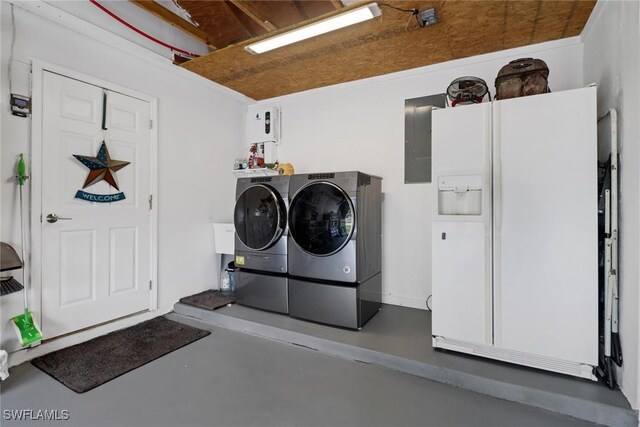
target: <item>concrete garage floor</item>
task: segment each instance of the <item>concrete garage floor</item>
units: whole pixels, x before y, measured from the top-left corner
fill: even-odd
[[[213,311],[198,308],[179,303],[173,307],[176,315],[204,322],[211,325],[317,350],[318,352],[354,361],[363,362],[471,391],[596,423],[617,426],[638,426],[637,413],[632,409],[620,390],[610,390],[602,383],[457,353],[433,350],[431,335],[431,313],[427,311],[389,305],[385,305],[360,331],[347,330],[305,321],[236,304]]]
[[[594,424],[467,391],[387,369],[325,355],[315,351],[209,325],[174,315],[176,320],[213,331],[211,335],[167,355],[84,394],[77,394],[28,363],[12,368],[10,378],[1,384],[0,397],[3,419],[2,426],[37,426],[50,425],[86,427],[101,426],[342,426],[348,425],[373,426],[583,426]],[[4,419],[6,409],[68,410],[70,417],[67,421],[12,421]]]

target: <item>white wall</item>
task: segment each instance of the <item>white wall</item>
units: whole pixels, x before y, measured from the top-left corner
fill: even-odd
[[[386,303],[423,308],[431,290],[430,278],[431,264],[431,184],[404,184],[404,99],[442,93],[453,79],[461,76],[472,75],[482,77],[491,87],[499,69],[509,61],[518,58],[531,56],[545,60],[551,69],[549,79],[552,90],[563,90],[582,86],[582,48],[579,37],[435,65],[262,101],[257,106],[277,105],[282,107],[283,125],[282,131],[283,143],[279,150],[279,160],[295,164],[296,173],[348,170],[358,170],[383,177],[383,189],[385,196],[383,215],[383,298]]]
[[[160,311],[168,309],[181,297],[218,285],[214,256],[212,222],[230,221],[233,207],[235,180],[230,171],[234,160],[240,153],[238,142],[244,140],[244,119],[247,106],[252,100],[174,66],[167,60],[125,41],[103,34],[99,28],[86,25],[62,12],[54,14],[54,22],[15,7],[16,32],[13,74],[14,92],[28,92],[28,58],[37,58],[147,94],[158,97],[158,123],[159,193],[156,198],[159,218],[158,253],[158,303]],[[7,72],[10,52],[11,26],[10,5],[3,1],[0,8],[1,28],[1,151],[0,190],[2,195],[0,239],[20,250],[17,193],[12,176],[16,157],[19,152],[30,153],[30,120],[10,115]],[[1,299],[1,348],[9,350],[17,349],[17,343],[9,326],[9,318],[21,311],[21,295]],[[94,39],[73,30],[87,27]],[[42,10],[50,10],[51,6],[41,4]]]
[[[640,276],[640,116],[640,4],[635,1],[598,1],[583,33],[584,49],[584,82],[596,82],[598,86],[598,106],[600,115],[612,106],[618,110],[620,169],[620,263],[619,267],[620,295],[620,328],[624,365],[618,373],[619,385],[635,409],[640,408],[639,370],[639,321],[640,293],[638,288]]]

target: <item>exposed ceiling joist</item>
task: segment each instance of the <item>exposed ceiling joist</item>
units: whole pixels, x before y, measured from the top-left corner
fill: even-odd
[[[233,16],[238,25],[243,28],[246,33],[251,37],[256,37],[254,36],[260,35],[253,30],[252,30],[251,26],[244,22],[242,18],[246,17],[246,15],[236,7],[232,6],[228,1],[223,1],[222,3],[227,11]]]
[[[299,0],[293,0],[292,3],[294,7],[299,14],[302,19],[305,20],[311,19],[310,18],[304,9]]]
[[[268,31],[272,31],[277,29],[273,24],[259,16],[259,14],[250,6],[244,2],[239,0],[230,0],[230,2],[244,13],[249,17],[255,22],[266,30]]]
[[[131,3],[156,16],[173,26],[181,30],[212,48],[219,49],[225,47],[223,44],[219,43],[211,36],[186,20],[165,8],[154,1],[148,0],[130,0]]]
[[[336,10],[342,9],[344,6],[341,0],[331,0],[331,2]]]

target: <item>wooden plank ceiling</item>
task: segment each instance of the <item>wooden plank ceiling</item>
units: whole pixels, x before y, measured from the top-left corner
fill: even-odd
[[[335,1],[233,1],[179,0],[178,4],[187,11],[213,47],[219,48],[208,54],[185,62],[181,66],[257,100],[265,99],[329,85],[366,78],[451,60],[573,36],[580,35],[595,4],[595,0],[560,0],[475,1],[453,0],[431,1],[387,1],[396,8],[425,10],[432,7],[436,9],[439,23],[422,29],[412,15],[381,4],[382,15],[372,20],[259,55],[252,55],[244,50],[245,46],[256,41],[343,11],[342,3]]]

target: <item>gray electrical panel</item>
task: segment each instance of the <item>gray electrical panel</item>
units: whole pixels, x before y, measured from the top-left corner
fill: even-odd
[[[431,111],[433,107],[444,108],[446,100],[446,94],[441,94],[409,99],[405,100],[405,183],[427,183],[431,182]]]

